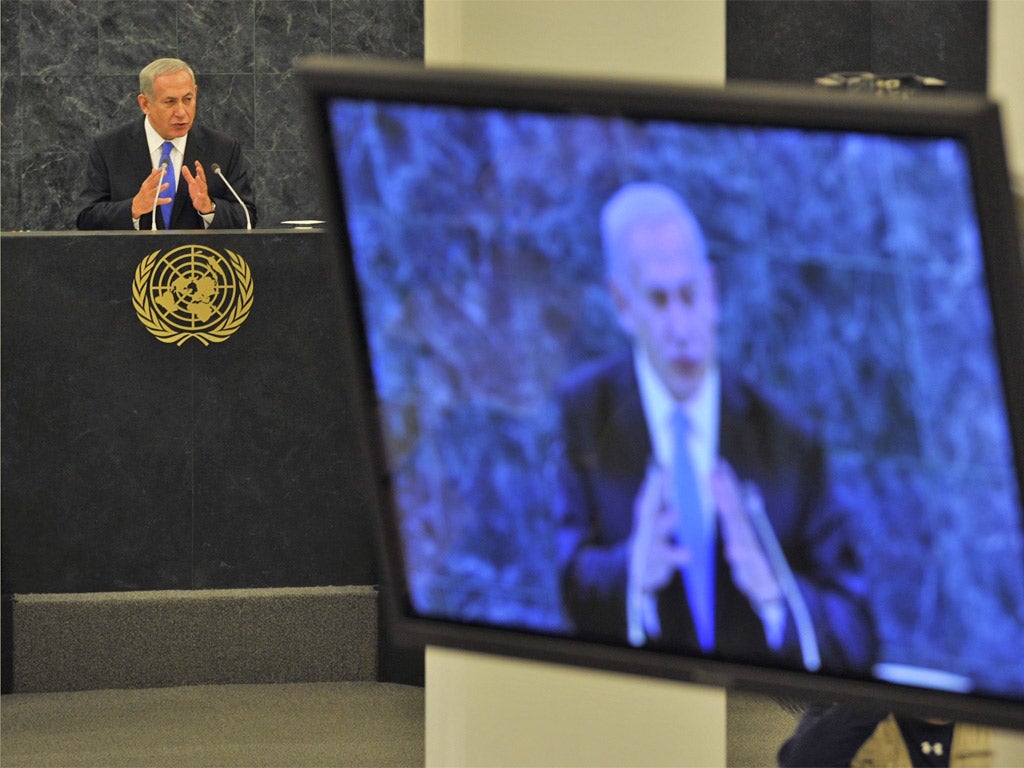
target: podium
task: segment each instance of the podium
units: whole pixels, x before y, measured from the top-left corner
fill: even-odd
[[[345,395],[349,364],[343,357],[341,307],[332,242],[326,232],[291,230],[190,232],[15,233],[2,236],[2,470],[4,592],[85,592],[154,589],[272,587],[377,583],[371,517],[365,488],[371,474],[353,430],[354,414]],[[193,333],[163,341],[152,333],[165,325],[154,302],[175,299],[169,283],[148,295],[149,327],[140,318],[133,293],[147,257],[151,277],[164,254],[192,247],[204,259],[212,251],[240,256],[246,267],[237,275],[229,262],[206,273],[249,292],[250,305],[205,341]],[[187,281],[173,290],[194,293],[196,318],[216,311],[216,287],[191,285]]]

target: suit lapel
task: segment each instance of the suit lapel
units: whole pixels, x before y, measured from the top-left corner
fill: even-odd
[[[148,144],[144,123],[147,117],[143,116],[142,120],[135,123],[132,129],[129,146],[137,147],[138,150],[130,154],[131,168],[130,172],[134,178],[144,179],[154,168]]]
[[[652,451],[652,443],[647,427],[638,385],[632,361],[615,368],[612,382],[614,391],[611,401],[615,406],[610,421],[612,438],[615,442],[616,450],[623,451],[628,458],[630,466],[640,468],[641,476]]]
[[[194,171],[195,163],[203,154],[204,150],[202,133],[198,127],[194,125],[189,132],[185,151],[183,164],[189,167],[190,171]],[[185,187],[187,191],[187,183]]]

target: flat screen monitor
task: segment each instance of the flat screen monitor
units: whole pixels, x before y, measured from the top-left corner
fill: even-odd
[[[819,700],[834,699],[1007,726],[1024,724],[1024,272],[997,106],[981,98],[938,96],[887,97],[772,86],[710,88],[318,59],[301,66],[336,244],[353,385],[350,397],[362,425],[348,447],[368,457],[385,567],[383,583],[392,630],[400,641],[478,650]]]

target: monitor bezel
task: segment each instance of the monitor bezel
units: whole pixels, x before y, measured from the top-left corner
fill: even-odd
[[[329,105],[334,98],[345,98],[665,120],[877,132],[904,136],[949,137],[962,141],[968,151],[1003,383],[1021,499],[1024,495],[1024,266],[1020,256],[1020,232],[1006,162],[998,105],[982,97],[955,94],[879,96],[798,86],[739,84],[717,87],[452,68],[426,68],[418,64],[316,56],[301,61],[296,72],[306,97],[307,114],[319,165],[326,215],[333,232],[342,297],[345,349],[340,351],[354,362],[349,393],[358,428],[350,447],[361,452],[375,473],[367,489],[372,507],[381,511],[376,520],[385,621],[396,643],[413,648],[433,645],[620,672],[813,701],[845,700],[854,704],[1018,728],[1024,723],[1024,702],[907,686],[896,683],[735,663],[602,644],[582,639],[421,617],[414,613],[406,586],[396,515],[392,506],[383,437],[377,425],[377,405],[367,342],[362,332],[362,316],[343,212],[342,185],[330,135]]]

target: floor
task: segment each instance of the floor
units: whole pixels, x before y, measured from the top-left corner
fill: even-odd
[[[0,763],[6,768],[25,766],[80,767],[217,766],[278,766],[296,768],[303,766],[418,766],[424,763],[423,688],[372,682],[204,686],[169,688],[14,694],[0,699]]]
[[[13,694],[0,699],[0,764],[6,767],[94,768],[189,766],[247,767],[274,766],[293,768],[320,766],[422,766],[424,762],[424,697],[422,688],[388,683],[349,682],[293,684],[200,686],[144,689]],[[774,766],[775,752],[797,722],[794,711],[768,698],[749,695],[728,696],[728,765],[732,767]]]

